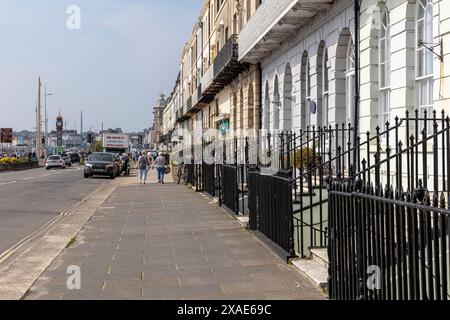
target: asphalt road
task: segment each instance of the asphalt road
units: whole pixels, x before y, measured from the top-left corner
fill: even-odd
[[[100,178],[90,179],[84,179],[81,167],[75,166],[70,168],[46,170],[42,168],[13,172],[0,172],[0,254],[27,236],[40,228],[56,216],[79,201],[109,180]]]

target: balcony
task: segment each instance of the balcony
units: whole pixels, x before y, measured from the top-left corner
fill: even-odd
[[[237,36],[233,35],[227,41],[218,54],[213,63],[202,75],[201,81],[190,98],[187,101],[183,108],[185,113],[177,115],[177,121],[182,122],[196,113],[201,110],[204,105],[209,103],[214,100],[215,96],[226,86],[233,81],[235,77],[248,68],[248,63],[239,63]]]
[[[239,62],[256,63],[271,54],[272,51],[280,46],[283,42],[297,33],[299,29],[306,25],[321,12],[329,8],[335,0],[278,0],[276,1],[263,1],[255,13],[239,35],[238,44],[240,49],[239,54]]]
[[[239,55],[237,36],[233,34],[227,41],[218,54],[213,63],[207,70],[202,78],[203,90],[200,102],[208,103],[214,100],[215,95],[221,91],[226,86],[233,81],[235,77],[248,68],[248,64],[244,63],[240,63],[238,59]]]

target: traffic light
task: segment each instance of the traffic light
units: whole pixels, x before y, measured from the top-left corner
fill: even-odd
[[[94,137],[93,133],[88,133],[87,136],[87,142],[89,143],[93,143],[94,141]]]
[[[41,142],[44,146],[45,144],[45,137],[42,137]]]

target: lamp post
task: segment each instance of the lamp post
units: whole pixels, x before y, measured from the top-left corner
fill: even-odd
[[[44,105],[45,123],[45,141],[44,139],[45,145],[44,143],[45,151],[45,155],[47,158],[48,154],[48,124],[47,105],[47,96],[51,96],[53,94],[51,93],[47,93],[46,86],[44,88]]]
[[[42,78],[38,77],[38,92],[36,110],[36,150],[37,158],[40,159],[41,157],[41,79]]]

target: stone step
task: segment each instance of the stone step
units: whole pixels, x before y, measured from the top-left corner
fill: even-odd
[[[322,263],[312,259],[295,259],[290,262],[296,267],[297,267],[301,274],[302,274],[309,279],[316,285],[326,292],[328,285],[327,281],[328,275],[327,267],[326,269]]]
[[[237,221],[244,227],[248,227],[247,226],[249,222],[249,218],[248,215],[244,216],[236,216]]]
[[[316,261],[321,264],[324,268],[328,269],[329,261],[328,257],[328,253],[327,248],[311,248],[310,251],[312,260]]]

